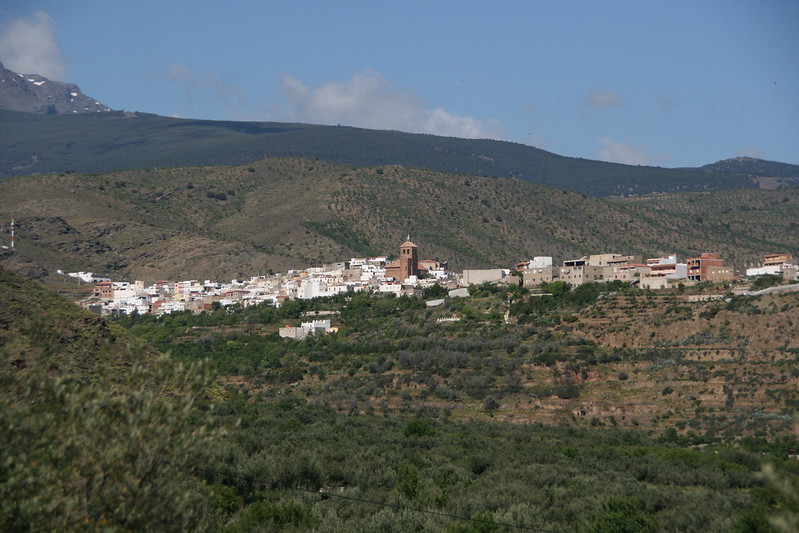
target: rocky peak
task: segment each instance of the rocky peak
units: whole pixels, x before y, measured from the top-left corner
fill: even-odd
[[[83,94],[76,85],[51,80],[36,74],[21,74],[13,72],[7,69],[0,63],[0,109],[39,114],[64,114],[106,112],[111,111],[107,106]]]

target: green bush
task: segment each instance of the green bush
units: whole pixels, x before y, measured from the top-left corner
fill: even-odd
[[[207,374],[175,365],[165,356],[152,363],[142,361],[130,369],[122,384],[92,383],[66,377],[54,377],[34,371],[15,371],[3,366],[1,381],[6,392],[0,399],[0,430],[5,442],[0,448],[0,531],[37,530],[128,530],[137,531],[202,530],[212,527],[214,519],[205,503],[211,495],[203,483],[190,474],[196,447],[208,445],[209,435],[194,405],[208,382]]]
[[[644,512],[640,501],[635,498],[610,498],[603,503],[600,510],[595,513],[589,524],[588,531],[595,533],[653,533],[658,531],[658,525],[654,518]]]

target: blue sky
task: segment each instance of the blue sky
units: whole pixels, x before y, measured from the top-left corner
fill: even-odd
[[[77,84],[84,93],[113,108],[192,118],[321,123],[466,137],[495,138],[532,145],[567,156],[670,167],[697,166],[732,157],[748,156],[799,164],[799,4],[796,0],[608,1],[415,1],[256,1],[140,0],[92,1],[6,0],[0,8],[0,60],[10,69]]]

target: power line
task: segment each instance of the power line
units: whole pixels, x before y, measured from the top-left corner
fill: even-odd
[[[393,508],[400,510],[405,510],[442,517],[484,524],[489,524],[503,527],[529,531],[534,531],[542,533],[557,533],[551,530],[505,523],[482,519],[478,519],[430,510],[371,500],[350,496],[328,492],[322,492],[300,487],[296,487],[298,490],[326,497],[332,497],[380,506]]]

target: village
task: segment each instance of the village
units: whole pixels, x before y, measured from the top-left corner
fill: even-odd
[[[399,248],[399,258],[390,262],[386,256],[361,258],[311,268],[224,282],[210,280],[160,281],[148,284],[139,280],[133,282],[117,281],[88,272],[63,273],[94,285],[92,296],[78,303],[99,315],[144,314],[150,313],[158,315],[182,311],[197,313],[233,305],[249,306],[267,302],[279,308],[286,299],[310,299],[364,291],[398,295],[418,293],[436,284],[449,291],[450,296],[466,295],[468,286],[485,283],[504,283],[533,288],[556,281],[562,281],[574,286],[592,282],[600,283],[618,281],[631,283],[645,289],[656,290],[684,284],[728,282],[738,279],[733,266],[725,265],[722,257],[712,253],[705,253],[680,262],[676,254],[643,260],[641,256],[610,253],[591,255],[563,261],[562,265],[555,265],[552,257],[543,256],[520,262],[512,269],[492,269],[451,271],[446,263],[419,258],[419,247],[408,238]],[[787,280],[798,280],[799,266],[790,254],[769,254],[763,257],[762,265],[745,271],[745,276],[775,275]],[[286,336],[301,336],[320,330],[326,333],[330,326],[329,319],[304,324],[294,332],[280,332]]]

